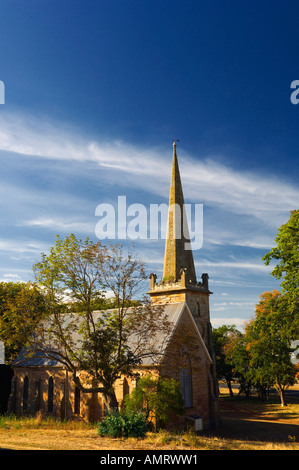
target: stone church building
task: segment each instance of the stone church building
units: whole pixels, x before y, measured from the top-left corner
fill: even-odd
[[[204,430],[219,424],[218,387],[212,341],[212,330],[210,320],[208,274],[202,274],[200,283],[197,281],[192,250],[185,250],[185,243],[189,241],[183,225],[185,220],[183,191],[180,176],[175,143],[174,142],[168,218],[168,236],[165,243],[163,279],[158,284],[156,274],[151,274],[149,295],[152,304],[160,305],[172,327],[167,340],[167,345],[159,369],[149,361],[145,362],[138,367],[139,376],[150,374],[176,378],[180,383],[185,406],[185,415],[178,418],[178,423],[183,424],[188,419],[200,418]],[[60,363],[36,354],[32,357],[26,357],[22,351],[13,364],[14,373],[9,400],[8,411],[18,414],[33,414],[39,411],[46,415],[51,415],[65,419],[74,418],[95,421],[105,416],[106,411],[103,399],[99,393],[83,393],[74,384],[68,372]],[[116,394],[119,404],[136,386],[136,379],[121,376],[116,385]],[[189,359],[182,366],[179,360],[180,353],[187,350],[186,343],[193,344]],[[179,211],[172,210],[174,204],[180,207]],[[178,337],[185,339],[185,343],[178,341]],[[101,312],[94,312],[95,316]],[[175,236],[179,233],[180,237]]]

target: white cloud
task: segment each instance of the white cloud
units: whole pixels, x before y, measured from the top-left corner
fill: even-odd
[[[231,306],[236,306],[240,307],[241,306],[245,306],[254,307],[255,303],[253,302],[238,302],[232,301],[230,302],[218,302],[220,303],[215,302],[213,305],[214,307],[218,306],[216,307],[226,306],[224,307]]]
[[[219,268],[219,267],[223,268],[223,267],[227,268],[240,269],[254,270],[263,271],[269,271],[269,272],[273,269],[269,266],[265,266],[262,262],[258,263],[253,263],[249,261],[231,261],[233,262],[227,261],[209,261],[201,259],[199,262],[195,263],[195,265],[201,267],[201,268],[206,267],[214,267]]]
[[[70,232],[70,231],[88,233],[94,233],[94,224],[86,222],[68,221],[61,219],[55,218],[57,219],[51,218],[41,217],[39,218],[25,221],[19,226],[24,226],[45,228],[57,231]]]
[[[239,329],[243,330],[245,327],[246,319],[238,317],[214,317],[216,318],[211,318],[211,323],[213,328],[217,328],[224,325],[230,326],[228,325],[235,325],[237,329]]]
[[[17,273],[9,272],[5,272],[4,270],[3,274],[0,275],[0,282],[27,282],[26,279],[28,275],[28,273],[26,270],[18,269],[18,271]]]
[[[12,253],[40,253],[45,250],[47,249],[47,245],[43,243],[37,241],[33,241],[7,240],[4,239],[0,240],[0,251],[2,251]]]
[[[19,274],[11,273],[6,273],[8,274],[4,274],[2,280],[4,280],[8,282],[10,281],[14,282],[21,281],[21,276],[20,278]]]
[[[273,268],[265,265],[262,261],[254,263],[249,261],[233,261],[221,260],[211,261],[203,259],[199,257],[199,261],[195,261],[195,267],[201,270],[208,268],[227,268],[243,270],[249,270],[266,272],[270,272]],[[163,265],[164,261],[163,255],[162,257],[156,258],[148,258],[147,261],[157,265]],[[228,281],[227,284],[232,284],[232,282]]]
[[[13,152],[24,155],[57,160],[72,161],[97,164],[103,168],[112,170],[119,174],[137,188],[143,188],[158,196],[168,197],[168,192],[171,162],[171,149],[145,148],[119,141],[112,141],[96,140],[83,136],[79,137],[78,129],[71,129],[58,123],[41,120],[26,116],[4,114],[0,119],[0,150]],[[268,174],[257,174],[247,170],[241,171],[230,168],[220,163],[213,156],[203,157],[199,160],[199,155],[195,157],[188,155],[182,150],[178,149],[179,160],[185,195],[186,199],[223,208],[232,213],[251,215],[257,219],[272,225],[273,212],[283,218],[290,210],[298,208],[299,189],[291,184],[280,180],[275,176]],[[263,239],[254,243],[263,247]],[[105,171],[100,176],[105,178]],[[109,171],[106,176],[110,176]]]

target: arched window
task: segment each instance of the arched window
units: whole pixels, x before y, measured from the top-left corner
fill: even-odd
[[[80,389],[77,385],[75,388],[75,394],[74,409],[74,413],[76,414],[80,414]]]
[[[28,404],[29,386],[29,381],[28,376],[25,376],[24,380],[23,389],[23,411],[27,411],[28,409]]]
[[[53,412],[53,406],[54,390],[54,386],[53,377],[50,377],[48,381],[48,412],[51,413]]]
[[[191,369],[189,368],[185,368],[181,369],[181,391],[184,402],[184,406],[187,408],[192,406],[192,386]]]

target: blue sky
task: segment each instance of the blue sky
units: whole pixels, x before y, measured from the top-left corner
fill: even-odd
[[[73,232],[80,238],[87,236],[95,240],[96,206],[102,203],[116,204],[118,195],[125,195],[129,204],[168,203],[173,139],[179,139],[177,150],[186,203],[204,204],[204,243],[201,249],[194,252],[198,279],[204,271],[209,273],[211,291],[211,318],[213,326],[235,323],[239,326],[252,316],[260,293],[280,287],[260,258],[273,246],[278,227],[289,219],[289,210],[298,209],[299,189],[298,139],[299,107],[291,103],[291,82],[299,78],[299,5],[295,2],[195,0],[108,0],[2,0],[0,7],[0,79],[5,85],[5,104],[0,105],[0,221],[0,280],[32,280],[32,266],[55,242],[56,233],[63,237]],[[148,262],[148,272],[155,271],[161,279],[165,240],[135,240],[136,252]]]

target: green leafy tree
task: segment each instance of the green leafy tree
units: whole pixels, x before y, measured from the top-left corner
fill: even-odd
[[[7,303],[13,301],[13,300],[22,289],[23,283],[19,282],[0,282],[0,316],[4,315],[3,314],[7,309]]]
[[[228,336],[223,347],[225,358],[225,362],[231,366],[234,376],[238,381],[240,385],[239,393],[244,394],[248,398],[250,397],[251,391],[250,393],[252,382],[251,384],[250,371],[250,361],[249,354],[247,350],[247,344],[245,335],[237,330],[232,330]]]
[[[58,236],[48,255],[42,253],[42,260],[33,266],[37,281],[43,288],[47,301],[47,317],[35,330],[35,334],[29,345],[31,349],[46,357],[59,361],[70,373],[76,385],[85,393],[101,392],[109,411],[119,408],[115,392],[115,381],[123,375],[133,375],[135,367],[141,363],[144,358],[149,357],[154,361],[159,362],[161,351],[155,340],[157,332],[167,336],[169,325],[161,308],[152,306],[148,303],[140,302],[132,309],[132,302],[139,294],[146,276],[143,263],[135,258],[130,251],[125,252],[121,245],[104,246],[99,242],[95,243],[88,239],[80,240],[72,234],[63,240]],[[103,301],[107,292],[113,293],[115,309],[93,312]]]
[[[229,326],[224,325],[212,330],[214,353],[215,351],[216,367],[217,376],[218,380],[224,379],[226,382],[229,390],[230,396],[233,396],[232,382],[236,377],[233,368],[232,364],[228,362],[226,356],[225,351],[225,347],[229,340],[230,335],[236,333],[236,329],[235,325]]]
[[[281,285],[282,289],[282,293],[287,295],[290,303],[298,316],[299,306],[299,210],[293,210],[287,223],[283,224],[279,229],[275,239],[276,247],[272,248],[273,249],[262,258],[267,266],[273,260],[279,261],[272,271],[271,274],[278,279],[282,279]]]
[[[267,387],[274,386],[278,393],[281,401],[282,406],[286,406],[285,395],[285,390],[295,383],[296,370],[294,366],[291,362],[291,356],[290,339],[296,326],[294,326],[294,316],[288,312],[289,305],[288,298],[275,289],[273,292],[265,292],[260,297],[260,302],[256,305],[255,318],[247,326],[246,330],[247,348],[250,358],[250,371],[253,384]]]
[[[5,359],[7,364],[11,363],[29,339],[37,325],[46,314],[46,300],[43,293],[36,284],[31,282],[25,283],[8,283],[2,282],[0,285],[0,339],[4,342],[5,348]]]

